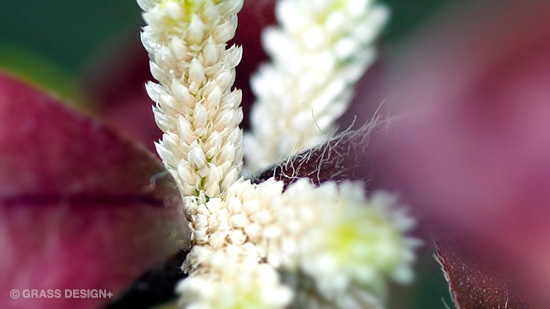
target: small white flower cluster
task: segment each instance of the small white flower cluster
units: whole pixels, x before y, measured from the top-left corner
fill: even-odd
[[[178,285],[181,306],[194,309],[219,308],[378,308],[382,306],[388,278],[404,282],[410,278],[415,242],[404,236],[414,224],[396,205],[396,200],[387,194],[375,193],[368,199],[364,197],[362,183],[344,182],[338,185],[331,181],[315,188],[307,179],[298,180],[284,191],[284,183],[271,179],[257,185],[239,178],[242,164],[241,131],[238,126],[242,118],[240,91],[231,89],[242,53],[239,47],[225,47],[236,31],[236,14],[242,6],[242,0],[138,0],[148,25],[143,29],[142,42],[150,55],[152,75],[159,83],[147,83],[147,91],[156,104],[154,111],[157,124],[165,133],[156,148],[167,168],[178,181],[192,229],[192,246],[183,268],[190,276]],[[371,5],[369,0],[325,0],[313,1],[281,0],[278,15],[284,30],[272,30],[266,41],[275,60],[275,67],[266,67],[255,83],[256,91],[267,93],[265,82],[274,83],[273,94],[262,95],[254,116],[255,128],[264,119],[274,134],[270,134],[264,126],[249,149],[264,157],[257,167],[274,162],[273,147],[277,148],[276,154],[290,155],[293,147],[303,149],[320,141],[321,133],[317,132],[308,109],[312,109],[322,130],[327,129],[346,107],[350,88],[373,58],[372,41],[386,17],[385,8]],[[266,146],[267,154],[258,142],[276,142]],[[290,61],[290,67],[283,66],[283,61]],[[304,101],[313,102],[304,108]]]
[[[139,0],[138,3],[145,12],[143,16],[148,25],[142,31],[142,41],[151,58],[151,72],[159,84],[147,83],[147,90],[150,97],[157,104],[154,110],[156,122],[164,133],[162,140],[157,145],[157,150],[167,168],[178,179],[183,196],[196,196],[202,193],[207,197],[221,196],[224,190],[239,178],[243,153],[241,144],[242,132],[238,126],[242,119],[240,90],[231,90],[235,77],[235,68],[240,61],[242,54],[241,48],[234,46],[226,50],[226,44],[234,35],[237,23],[236,14],[242,7],[242,0],[223,1],[181,0]]]
[[[251,133],[245,135],[245,155],[247,166],[251,172],[256,172],[295,153],[314,147],[323,141],[333,128],[334,123],[348,107],[352,92],[352,87],[374,60],[376,51],[372,43],[387,19],[388,11],[385,6],[376,4],[371,0],[318,0],[314,1],[294,0],[280,0],[276,7],[276,15],[281,28],[271,28],[264,32],[263,43],[273,62],[263,66],[257,75],[252,78],[252,86],[258,100],[252,108]]]
[[[243,263],[227,252],[217,251],[203,256],[209,256],[209,263],[208,274],[194,275],[180,282],[176,290],[181,296],[178,304],[186,308],[199,309],[237,308],[242,309],[276,309],[283,308],[291,301],[292,291],[288,287],[281,285],[278,274],[274,268],[267,264],[251,264]]]
[[[352,283],[377,291],[385,291],[386,277],[406,283],[412,279],[412,272],[410,266],[415,257],[413,250],[418,240],[402,236],[412,229],[415,222],[406,215],[404,208],[398,208],[396,197],[384,192],[375,192],[366,200],[361,183],[344,182],[338,185],[331,181],[316,188],[307,180],[301,179],[287,189],[283,195],[287,205],[293,204],[294,214],[290,214],[288,205],[281,210],[286,215],[280,220],[286,224],[300,225],[303,217],[307,217],[306,224],[302,224],[299,238],[302,242],[297,243],[300,251],[299,266],[303,272],[314,279],[321,294],[327,296],[332,294],[345,293]],[[383,298],[383,293],[376,293]]]

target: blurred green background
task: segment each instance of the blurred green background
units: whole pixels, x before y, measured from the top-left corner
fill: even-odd
[[[107,51],[111,46],[122,38],[131,35],[137,36],[141,20],[139,9],[134,0],[98,0],[94,1],[50,0],[43,1],[29,0],[2,0],[0,6],[0,68],[7,68],[33,78],[41,84],[71,97],[75,95],[75,80],[94,65],[94,60]],[[386,31],[386,41],[390,47],[408,34],[450,0],[391,0],[386,1],[392,8],[392,19]]]
[[[2,0],[0,4],[0,67],[27,77],[71,99],[79,96],[77,86],[79,77],[92,66],[94,61],[103,51],[123,37],[134,33],[137,39],[141,19],[137,5],[134,1],[124,0],[77,1],[63,0],[48,0],[44,1],[28,0]]]
[[[78,86],[83,75],[87,72],[119,42],[133,36],[138,39],[141,22],[140,10],[133,0],[107,0],[85,1],[63,0],[2,0],[0,4],[0,70],[4,69],[18,74],[73,101],[83,101]],[[391,308],[417,309],[445,308],[444,301],[449,304],[448,290],[438,265],[434,260],[428,242],[424,248],[417,266],[418,279],[414,285],[406,288],[396,287],[391,302]],[[388,0],[387,2],[392,9],[392,18],[385,34],[386,49],[390,51],[398,47],[400,42],[451,0]]]

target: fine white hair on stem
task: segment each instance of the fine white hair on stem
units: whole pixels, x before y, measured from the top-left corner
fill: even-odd
[[[178,181],[183,195],[209,198],[222,196],[226,188],[240,176],[243,152],[241,144],[242,134],[239,125],[243,117],[240,106],[241,98],[240,90],[231,90],[235,77],[235,68],[241,59],[242,52],[240,47],[233,46],[226,49],[227,42],[234,36],[237,24],[236,14],[242,6],[242,0],[212,1],[141,0],[137,2],[144,11],[143,16],[147,24],[142,31],[142,41],[151,58],[151,73],[158,83],[149,82],[146,86],[148,94],[156,104],[154,108],[155,120],[164,133],[162,140],[155,145],[165,165]]]
[[[334,129],[334,123],[346,110],[351,99],[353,86],[375,59],[376,51],[373,43],[388,17],[388,9],[370,0],[329,0],[315,1],[293,0],[280,0],[276,7],[276,16],[280,27],[266,29],[263,35],[263,45],[273,61],[261,67],[259,71],[252,79],[252,88],[258,100],[252,107],[251,123],[251,132],[245,135],[245,155],[248,169],[252,172],[256,172],[291,155],[315,146],[324,140]]]

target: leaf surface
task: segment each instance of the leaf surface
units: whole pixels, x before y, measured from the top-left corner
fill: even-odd
[[[34,308],[52,306],[58,308],[95,307],[110,300],[87,298],[65,298],[65,289],[103,289],[112,292],[114,298],[121,294],[124,288],[143,272],[186,246],[188,234],[181,198],[173,179],[153,156],[120,136],[99,122],[68,107],[57,100],[5,75],[0,75],[0,246],[3,252],[0,262],[0,286],[3,291],[33,289],[59,289],[62,296],[58,299],[29,298],[9,299],[7,291],[0,299],[0,308]]]

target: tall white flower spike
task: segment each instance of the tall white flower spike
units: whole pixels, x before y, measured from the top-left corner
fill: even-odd
[[[189,308],[234,308],[243,304],[257,308],[282,308],[289,303],[292,294],[289,289],[280,284],[276,270],[267,264],[260,267],[254,245],[227,245],[225,240],[223,215],[211,216],[214,209],[222,210],[225,206],[223,197],[229,186],[236,182],[240,174],[243,153],[241,144],[242,133],[238,126],[242,119],[240,90],[231,90],[235,77],[235,68],[240,61],[242,53],[241,48],[233,46],[226,50],[226,43],[234,36],[237,24],[236,14],[242,7],[242,0],[138,0],[147,24],[142,33],[142,43],[150,55],[152,76],[159,82],[146,84],[148,94],[156,104],[154,111],[156,122],[164,133],[162,139],[157,145],[157,150],[165,165],[178,181],[181,193],[185,198],[186,213],[191,220],[193,248],[186,261],[186,270],[191,276],[177,288],[183,293],[181,304]],[[238,242],[233,232],[231,241]],[[259,297],[254,292],[264,291]]]
[[[242,0],[221,1],[217,0],[202,1],[198,0],[141,0],[137,2],[145,12],[143,16],[147,24],[142,33],[142,41],[151,58],[151,71],[154,78],[160,83],[148,83],[146,87],[149,95],[156,104],[154,111],[156,122],[164,133],[162,140],[157,145],[157,150],[167,168],[178,179],[183,196],[194,196],[217,197],[223,195],[225,189],[239,178],[242,162],[242,133],[238,126],[242,119],[240,90],[230,91],[235,78],[235,68],[240,61],[242,53],[241,48],[236,46],[226,49],[226,44],[234,35],[237,24],[236,14],[242,7]]]
[[[314,147],[323,141],[333,128],[335,120],[339,118],[347,108],[351,99],[353,86],[375,59],[376,52],[373,43],[387,19],[388,11],[385,6],[376,4],[371,0],[280,0],[276,7],[276,16],[280,26],[266,30],[263,36],[264,47],[272,59],[271,63],[262,67],[252,80],[252,88],[258,100],[252,108],[251,134],[245,135],[245,155],[247,166],[251,172],[256,172],[293,154]]]

